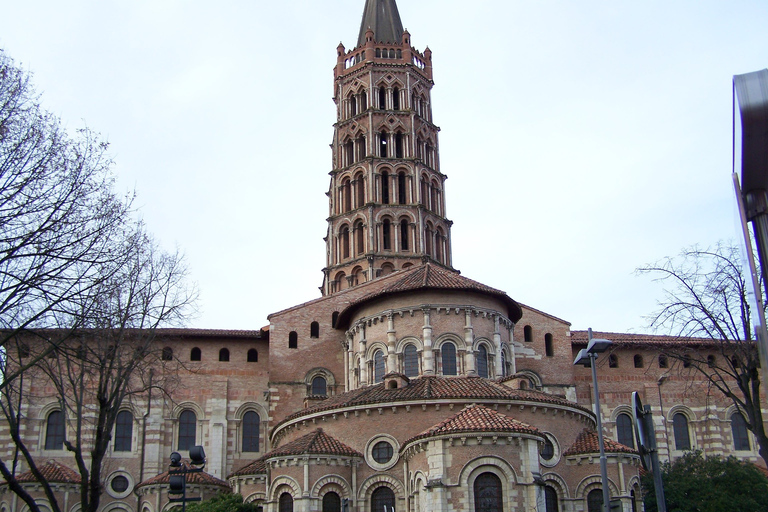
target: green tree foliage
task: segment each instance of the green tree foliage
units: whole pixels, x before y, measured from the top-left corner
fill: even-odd
[[[198,503],[193,503],[187,506],[188,512],[256,512],[256,506],[252,503],[244,503],[242,495],[238,494],[221,493],[208,500]]]
[[[688,453],[672,463],[662,463],[662,476],[668,512],[765,512],[768,508],[768,479],[752,464],[738,460],[734,457],[723,458],[716,456],[704,457],[700,451]],[[646,512],[657,512],[657,507],[652,475],[648,473],[643,476],[642,484]]]

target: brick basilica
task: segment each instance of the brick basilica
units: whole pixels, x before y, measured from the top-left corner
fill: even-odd
[[[571,330],[571,323],[518,302],[506,293],[463,276],[451,264],[451,226],[444,194],[446,177],[440,170],[438,131],[431,108],[432,52],[414,48],[401,22],[395,0],[366,0],[357,44],[350,50],[339,44],[333,82],[337,117],[334,127],[325,264],[320,298],[270,315],[268,327],[253,332],[170,328],[159,333],[164,357],[183,360],[186,369],[172,398],[158,397],[126,405],[119,415],[105,474],[103,511],[163,512],[176,505],[168,502],[168,456],[201,443],[208,457],[205,472],[188,476],[188,494],[207,498],[220,491],[235,491],[267,511],[433,511],[574,512],[599,510],[602,496],[591,370],[572,365],[576,352],[587,345],[587,332]],[[642,510],[639,470],[629,403],[632,390],[652,406],[661,459],[675,459],[691,448],[758,461],[757,446],[739,420],[741,414],[703,381],[681,372],[658,351],[678,338],[596,332],[614,342],[613,350],[598,361],[610,494],[626,512]],[[57,498],[67,512],[78,512],[79,477],[56,435],[72,431],[53,397],[24,404],[25,432],[47,479],[56,483]],[[0,512],[25,511],[23,504],[5,485],[0,486]],[[19,478],[30,491],[40,488],[29,472]],[[45,397],[44,383],[40,387],[32,396]]]

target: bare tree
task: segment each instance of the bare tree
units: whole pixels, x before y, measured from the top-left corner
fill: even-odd
[[[62,129],[58,120],[40,107],[28,75],[0,50],[0,354],[4,362],[0,391],[0,409],[13,446],[10,457],[0,456],[0,473],[10,489],[35,512],[40,510],[36,500],[16,479],[24,463],[37,479],[54,512],[62,512],[53,489],[41,473],[35,454],[40,452],[36,437],[27,435],[28,411],[41,401],[55,399],[68,422],[71,435],[62,444],[73,457],[81,478],[80,502],[83,512],[97,512],[103,487],[103,468],[119,410],[133,401],[146,401],[153,390],[166,394],[173,388],[173,374],[155,342],[158,327],[180,325],[194,307],[196,290],[187,284],[187,272],[182,256],[163,252],[132,214],[132,194],[122,198],[114,193],[112,163],[106,153],[107,145],[86,129],[72,138]],[[49,396],[36,396],[34,383],[44,382]]]
[[[660,309],[650,316],[650,326],[657,330],[662,329],[675,336],[711,339],[713,343],[694,344],[686,342],[664,348],[664,353],[678,361],[680,369],[696,372],[706,378],[710,385],[732,401],[745,416],[747,427],[755,436],[761,457],[768,463],[768,442],[761,406],[759,353],[752,327],[755,319],[750,301],[747,277],[743,272],[740,248],[734,244],[721,242],[715,248],[703,250],[696,247],[683,250],[679,256],[666,258],[654,264],[637,269],[637,274],[651,274],[665,286],[663,299],[659,301]]]
[[[106,154],[107,144],[88,130],[80,130],[75,138],[69,137],[56,117],[42,109],[28,75],[0,49],[0,330],[0,346],[4,347],[17,331],[32,327],[78,328],[81,324],[82,313],[101,282],[130,258],[131,246],[122,242],[135,228],[130,215],[132,196],[118,197],[114,192],[111,161]],[[0,386],[6,386],[17,374],[6,374]]]

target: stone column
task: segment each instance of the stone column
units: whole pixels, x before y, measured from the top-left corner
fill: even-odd
[[[498,377],[503,375],[504,370],[502,367],[502,349],[501,342],[500,323],[500,319],[498,315],[494,315],[494,329],[493,338],[494,348],[496,353],[495,360],[495,371],[494,375],[488,375],[494,377]]]
[[[423,341],[424,345],[423,356],[423,375],[434,375],[435,373],[434,355],[432,349],[432,327],[430,324],[430,315],[429,308],[423,308],[422,310],[424,318],[423,333]]]
[[[365,325],[363,325],[358,349],[358,353],[360,356],[360,387],[364,386],[368,384],[368,369],[366,353],[366,349],[367,345]]]
[[[388,318],[387,345],[388,350],[386,374],[397,371],[396,342],[397,342],[396,333],[394,326],[394,314],[389,311]]]
[[[464,329],[465,333],[464,339],[466,346],[465,363],[466,375],[477,375],[475,354],[473,349],[474,337],[472,321],[472,310],[468,307],[465,311],[465,325]]]

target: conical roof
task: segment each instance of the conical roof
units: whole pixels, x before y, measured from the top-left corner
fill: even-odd
[[[584,454],[588,454],[599,453],[600,449],[599,444],[599,437],[596,431],[586,427],[579,435],[571,447],[568,448],[564,453],[565,456]],[[636,450],[630,447],[624,445],[604,436],[604,445],[606,453],[622,453],[637,454]]]
[[[324,432],[322,428],[319,428],[314,431],[281,447],[274,449],[263,457],[264,460],[274,457],[300,455],[310,454],[311,455],[325,455],[355,457],[364,457],[361,453],[357,451]]]
[[[365,44],[365,35],[369,27],[374,33],[374,38],[375,42],[382,43],[399,44],[404,31],[395,0],[366,0],[364,11],[359,34],[357,46],[361,46]]]
[[[62,483],[81,484],[81,475],[68,467],[54,460],[50,460],[38,468],[44,479],[49,482],[54,483]],[[17,476],[17,481],[21,483],[36,483],[37,479],[31,471],[27,471]]]

